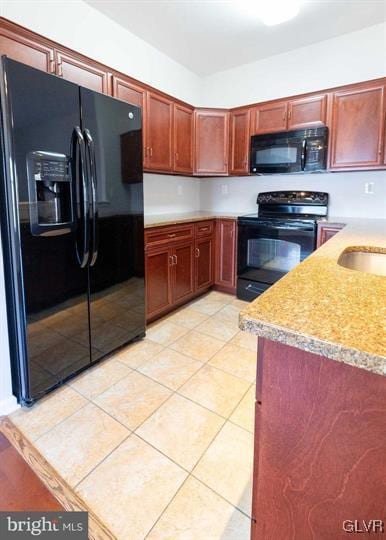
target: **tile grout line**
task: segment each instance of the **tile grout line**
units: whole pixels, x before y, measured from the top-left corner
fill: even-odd
[[[99,462],[83,477],[75,484],[71,486],[74,491],[80,496],[79,491],[78,493],[77,489],[82,482],[95,471],[95,469],[101,465],[110,455],[114,452],[125,442],[132,436],[133,432],[131,430],[127,430],[130,432],[107,454],[107,455],[103,457],[103,459]]]

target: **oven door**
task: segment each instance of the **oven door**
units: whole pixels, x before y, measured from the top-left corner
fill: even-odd
[[[315,249],[316,227],[314,223],[295,222],[291,223],[285,222],[255,221],[255,222],[239,220],[238,227],[238,279],[250,285],[248,290],[255,293],[255,297],[286,274],[309,255]]]
[[[253,136],[251,139],[251,165],[250,172],[255,174],[262,173],[269,174],[301,172],[304,168],[305,162],[305,150],[306,140],[304,137],[300,137],[277,135],[272,135],[268,137],[264,136]]]

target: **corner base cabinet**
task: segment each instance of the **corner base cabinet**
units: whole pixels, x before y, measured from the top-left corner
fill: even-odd
[[[185,303],[194,297],[205,292],[213,285],[214,269],[214,220],[192,223],[171,226],[165,226],[150,228],[145,231],[145,264],[146,286],[146,308],[147,320],[150,321]]]
[[[381,532],[379,528],[386,515],[386,399],[386,377],[283,344],[259,338],[258,347],[255,430],[255,445],[252,514],[252,540],[298,540],[346,538],[348,532],[353,532],[354,521],[362,525],[362,533],[366,523],[373,532]]]

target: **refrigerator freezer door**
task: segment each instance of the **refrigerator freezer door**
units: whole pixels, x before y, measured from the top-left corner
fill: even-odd
[[[88,268],[81,269],[76,247],[83,254],[84,223],[89,218],[84,215],[82,180],[79,151],[74,136],[74,126],[80,126],[79,86],[10,60],[4,59],[5,90],[3,94],[3,111],[8,120],[9,160],[12,164],[3,180],[8,227],[3,236],[8,247],[5,254],[8,283],[13,282],[13,287],[9,286],[8,301],[20,294],[20,301],[14,301],[10,326],[19,331],[19,347],[14,346],[14,378],[20,382],[15,390],[23,404],[29,404],[78,370],[90,364],[88,301]],[[12,213],[17,227],[11,227]]]
[[[141,112],[139,108],[88,90],[81,89],[82,128],[85,135],[89,156],[91,213],[94,217],[91,227],[92,232],[90,259],[90,313],[92,360],[95,361],[139,336],[145,334],[144,277],[143,189]],[[93,185],[96,199],[93,207]]]

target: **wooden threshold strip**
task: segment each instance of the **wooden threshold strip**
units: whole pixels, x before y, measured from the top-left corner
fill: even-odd
[[[115,540],[116,538],[96,515],[74,491],[70,487],[50,464],[45,459],[32,444],[13,423],[8,417],[0,417],[0,429],[39,478],[51,493],[60,503],[66,511],[87,511],[89,515],[89,538],[92,540]]]

